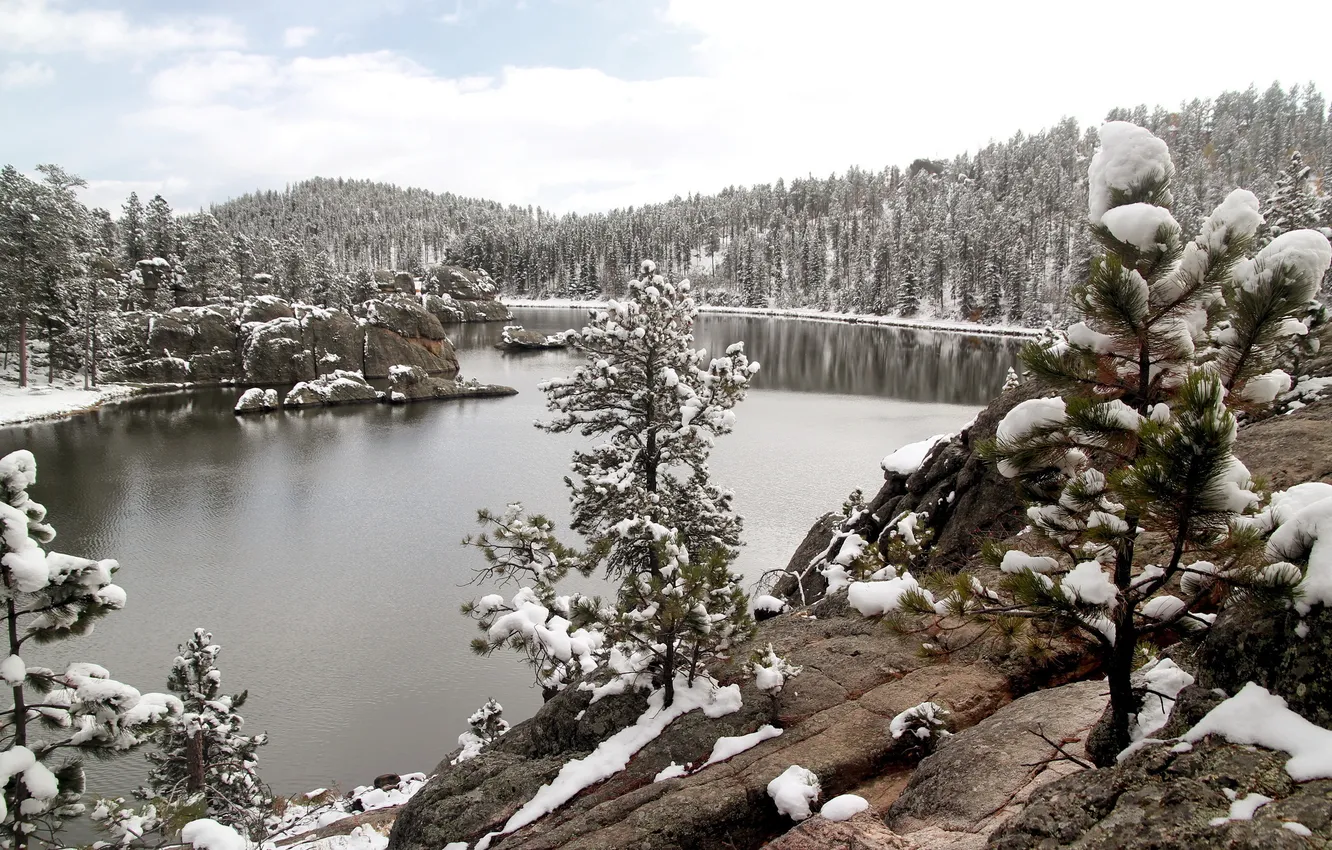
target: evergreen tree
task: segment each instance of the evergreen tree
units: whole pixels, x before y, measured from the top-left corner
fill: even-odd
[[[1102,127],[1100,149],[1091,161],[1089,207],[1092,233],[1106,252],[1093,260],[1089,280],[1073,294],[1080,319],[1059,339],[1031,344],[1022,355],[1029,375],[1059,395],[1022,402],[1001,420],[995,442],[986,449],[1004,476],[1019,479],[1032,504],[1027,514],[1046,545],[1038,552],[990,553],[1009,580],[1000,594],[961,578],[944,604],[948,614],[1003,622],[1011,635],[1015,618],[1036,619],[1082,634],[1098,651],[1111,693],[1108,748],[1093,754],[1103,764],[1129,744],[1142,697],[1130,680],[1139,643],[1171,629],[1206,625],[1195,613],[1214,599],[1214,581],[1249,594],[1289,600],[1299,569],[1268,569],[1262,559],[1262,541],[1240,517],[1258,504],[1246,469],[1233,455],[1237,422],[1228,405],[1259,410],[1291,385],[1289,377],[1277,367],[1292,318],[1305,310],[1332,255],[1327,239],[1310,230],[1287,232],[1250,259],[1244,259],[1263,220],[1253,193],[1237,189],[1222,202],[1188,243],[1169,210],[1173,167],[1165,144],[1140,127],[1114,121]],[[1149,565],[1138,545],[1144,533],[1167,542],[1164,561]],[[917,592],[905,603],[915,613],[937,616],[937,602]],[[1161,592],[1181,578],[1187,599]]]
[[[211,304],[220,299],[224,301],[234,300],[239,294],[236,287],[237,273],[233,266],[232,241],[213,215],[205,212],[190,216],[185,226],[184,267],[189,285],[200,303]]]
[[[181,711],[179,700],[160,694],[144,694],[111,678],[107,670],[93,663],[69,663],[62,672],[35,664],[35,646],[89,633],[95,620],[125,605],[125,592],[111,581],[119,565],[113,560],[96,561],[62,554],[46,548],[56,533],[46,519],[46,508],[31,499],[26,490],[36,482],[36,463],[30,452],[18,451],[0,458],[0,580],[3,584],[8,655],[0,664],[0,677],[9,688],[10,702],[0,709],[0,836],[7,847],[24,848],[34,841],[61,847],[56,836],[64,821],[83,812],[84,775],[78,754],[109,758],[141,745],[147,727]]]
[[[170,260],[176,252],[176,227],[171,207],[161,194],[157,194],[148,203],[144,224],[146,247],[151,256]]]
[[[122,209],[120,228],[124,241],[124,258],[130,266],[141,260],[149,258],[149,251],[144,208],[136,193],[132,191]]]
[[[908,270],[896,298],[898,315],[902,317],[907,318],[915,316],[919,308],[919,294],[915,274]]]
[[[196,629],[190,639],[180,647],[168,680],[168,688],[179,696],[184,711],[171,718],[158,738],[159,750],[147,756],[153,767],[149,777],[150,791],[139,791],[140,796],[160,798],[173,806],[189,806],[201,800],[208,815],[221,823],[244,830],[256,839],[262,836],[265,816],[273,798],[258,776],[256,749],[268,742],[265,734],[250,736],[242,733],[244,722],[238,711],[246,703],[248,692],[225,696],[221,691],[221,674],[215,663],[221,648],[204,629]]]
[[[616,674],[662,687],[666,707],[672,704],[677,676],[690,682],[716,654],[748,635],[753,627],[738,577],[729,568],[739,544],[740,520],[730,509],[731,497],[712,484],[706,461],[715,438],[731,431],[733,413],[758,365],[749,363],[739,342],[712,360],[693,348],[693,325],[697,312],[687,281],[671,284],[645,261],[642,279],[630,282],[628,299],[592,313],[576,344],[588,360],[570,376],[541,384],[555,417],[539,426],[553,433],[573,432],[605,441],[574,454],[570,487],[573,529],[585,538],[586,549],[574,555],[555,546],[548,523],[525,522],[540,546],[499,548],[490,541],[479,541],[488,560],[487,574],[520,567],[538,588],[523,588],[506,609],[502,597],[490,596],[477,603],[488,635],[483,651],[517,638],[529,653],[544,654],[566,663],[583,649],[583,672],[608,665]],[[555,599],[551,584],[574,566],[585,574],[599,567],[620,584],[614,610],[599,610],[595,602],[564,602],[555,617],[544,601]],[[577,647],[570,647],[570,626],[578,627]]]
[[[1299,151],[1294,151],[1284,170],[1278,175],[1275,188],[1265,205],[1265,226],[1262,231],[1261,244],[1265,245],[1280,234],[1297,229],[1317,227],[1319,216],[1319,204],[1310,184],[1311,168],[1305,164]]]

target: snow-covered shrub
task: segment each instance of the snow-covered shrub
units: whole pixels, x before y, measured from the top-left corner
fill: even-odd
[[[248,692],[228,696],[221,692],[221,673],[215,662],[221,648],[204,629],[196,629],[188,641],[179,647],[168,681],[169,689],[179,695],[184,711],[170,718],[158,737],[158,751],[148,754],[153,767],[149,777],[150,790],[140,790],[139,796],[159,799],[171,806],[189,806],[202,800],[207,815],[257,838],[262,835],[265,819],[271,808],[272,796],[258,776],[257,748],[267,743],[267,734],[250,736],[243,733],[244,718],[237,711],[246,703]]]
[[[486,703],[469,717],[469,730],[461,734],[457,740],[462,751],[452,760],[451,764],[457,764],[475,757],[487,746],[509,731],[510,725],[502,718],[503,708],[495,699],[488,699]]]
[[[168,695],[144,693],[112,679],[106,669],[88,662],[71,662],[59,671],[36,664],[37,646],[90,632],[96,619],[125,606],[126,593],[111,580],[119,565],[114,560],[91,560],[58,553],[47,548],[56,531],[46,520],[46,508],[31,499],[26,490],[36,482],[36,462],[31,452],[20,450],[0,458],[0,573],[9,651],[0,666],[0,675],[11,690],[12,702],[0,712],[0,786],[5,790],[0,805],[0,838],[11,847],[27,847],[30,841],[57,842],[57,833],[67,819],[83,813],[84,774],[78,755],[110,757],[141,746],[153,726],[181,712],[180,700]]]
[[[896,715],[890,723],[890,734],[894,740],[908,739],[911,750],[918,750],[926,754],[932,752],[939,740],[949,735],[946,719],[950,712],[933,702],[923,702]]]
[[[1095,648],[1108,675],[1114,749],[1128,747],[1143,693],[1131,681],[1139,644],[1174,629],[1208,624],[1205,608],[1226,590],[1241,588],[1246,597],[1289,604],[1294,589],[1288,571],[1266,572],[1272,553],[1263,552],[1263,531],[1244,518],[1261,503],[1246,469],[1233,453],[1237,424],[1233,410],[1261,410],[1290,384],[1278,367],[1332,257],[1327,238],[1311,230],[1284,231],[1254,256],[1247,257],[1262,219],[1255,196],[1243,189],[1230,193],[1188,241],[1169,212],[1171,164],[1166,144],[1138,126],[1113,121],[1102,128],[1101,147],[1090,164],[1090,225],[1105,253],[1093,259],[1088,282],[1073,294],[1080,321],[1025,348],[1023,359],[1028,375],[1051,390],[1050,396],[1021,402],[1000,421],[995,442],[983,448],[1003,475],[1016,480],[1030,502],[1027,515],[1038,536],[1049,543],[1049,555],[993,552],[993,561],[1007,577],[999,595],[964,576],[938,602],[919,593],[904,595],[899,607],[937,620],[952,616],[984,621],[1010,637],[1033,619],[1055,625],[1055,633],[1079,634]],[[1138,543],[1145,532],[1166,543],[1162,563],[1147,563]],[[1177,581],[1188,598],[1161,595]],[[1103,764],[1115,753],[1093,754]]]
[[[799,675],[802,668],[792,664],[776,653],[771,643],[768,643],[765,650],[755,652],[751,658],[749,666],[757,687],[762,691],[774,697],[781,692],[787,680]]]

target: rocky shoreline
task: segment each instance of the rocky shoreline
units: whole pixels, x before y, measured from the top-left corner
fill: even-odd
[[[844,589],[829,594],[822,570],[838,542],[853,534],[888,545],[905,513],[932,542],[919,556],[921,570],[992,572],[979,555],[984,542],[1013,542],[1025,524],[1015,490],[976,453],[1008,409],[1037,391],[1021,385],[1006,392],[960,433],[935,441],[917,468],[905,473],[886,468],[883,488],[850,518],[832,513],[816,523],[773,588],[787,609],[760,622],[757,637],[714,672],[720,685],[739,685],[744,707],[721,718],[687,713],[639,751],[625,767],[537,821],[490,844],[503,850],[649,848],[917,848],[923,850],[1200,846],[1241,847],[1332,846],[1332,781],[1294,782],[1279,769],[1286,755],[1209,738],[1190,749],[1148,745],[1112,768],[1091,769],[1087,745],[1105,709],[1108,693],[1088,647],[1068,640],[1037,656],[979,640],[948,653],[921,653],[922,635],[900,634],[849,606]],[[394,850],[427,850],[462,841],[469,847],[502,825],[571,759],[582,757],[644,712],[644,696],[634,693],[590,703],[588,692],[571,686],[474,758],[455,764],[445,756],[424,788],[399,811],[388,846]],[[1313,626],[1317,640],[1296,640],[1289,622],[1255,615],[1225,608],[1208,636],[1166,648],[1163,655],[1195,684],[1181,689],[1172,722],[1158,736],[1180,735],[1221,699],[1209,691],[1256,675],[1282,693],[1306,695],[1290,705],[1310,718],[1332,717],[1332,690],[1325,684],[1326,613]],[[1242,427],[1236,454],[1274,489],[1302,481],[1332,481],[1332,399],[1290,398],[1282,414]],[[823,800],[853,792],[871,803],[872,810],[841,823],[816,815],[798,826],[776,812],[766,784],[794,763],[818,774]],[[927,700],[946,710],[949,735],[930,748],[892,734],[896,717]],[[767,643],[804,671],[773,697],[759,690],[742,661]],[[701,764],[719,737],[745,735],[767,724],[782,732],[721,763],[671,778],[670,765]],[[1227,819],[1232,801],[1253,792],[1274,800],[1250,820]]]

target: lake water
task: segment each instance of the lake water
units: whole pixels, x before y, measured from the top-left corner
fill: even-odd
[[[368,405],[237,418],[229,412],[240,389],[199,391],[141,399],[59,422],[0,428],[0,454],[28,447],[39,461],[34,497],[48,505],[60,552],[119,559],[128,607],[102,621],[90,636],[34,649],[28,663],[56,667],[73,660],[95,661],[142,691],[162,690],[177,645],[202,626],[224,647],[219,660],[227,690],[248,689],[247,730],[270,732],[271,744],[260,751],[262,774],[277,793],[290,794],[322,786],[352,787],[385,772],[429,771],[455,743],[468,715],[489,696],[500,700],[511,723],[529,716],[541,703],[527,670],[506,653],[479,659],[467,649],[476,627],[458,613],[459,603],[489,590],[465,586],[481,558],[458,544],[474,528],[475,510],[521,500],[530,509],[567,522],[567,495],[561,481],[579,437],[547,435],[531,425],[546,413],[538,381],[569,372],[578,358],[569,351],[504,354],[493,349],[502,327],[492,324],[451,327],[465,376],[517,387],[518,397],[396,406]],[[1017,341],[797,320],[704,315],[698,325],[698,344],[714,352],[739,339],[762,367],[731,435],[719,441],[711,463],[716,483],[733,489],[747,528],[738,568],[750,579],[785,564],[816,516],[837,508],[854,487],[871,494],[882,481],[878,460],[902,444],[961,427],[998,391],[1019,347]],[[138,753],[90,770],[89,790],[122,794],[145,781],[146,763]],[[518,309],[514,320],[546,333],[582,325],[582,310]]]

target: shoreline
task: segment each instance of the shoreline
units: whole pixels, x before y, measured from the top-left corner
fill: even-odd
[[[89,389],[78,387],[38,384],[23,388],[0,382],[0,427],[8,427],[69,417],[93,411],[105,405],[121,402],[139,396],[159,391],[152,386],[127,384],[105,384]]]
[[[872,325],[913,330],[1013,338],[1033,338],[1039,336],[1041,330],[1013,325],[986,325],[956,320],[932,319],[913,319],[869,314],[839,313],[802,308],[789,309],[734,307],[715,305],[698,305],[700,313],[836,323]],[[505,307],[560,309],[600,308],[606,306],[607,302],[585,300],[508,298],[500,297]]]

